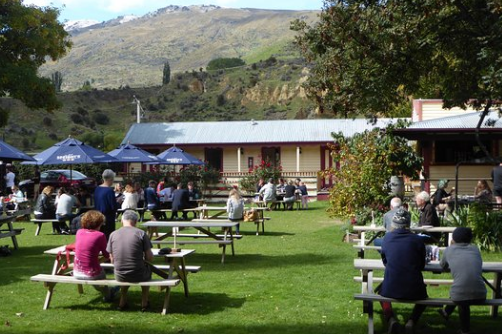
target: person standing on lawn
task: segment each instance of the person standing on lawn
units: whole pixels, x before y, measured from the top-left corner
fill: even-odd
[[[115,197],[115,193],[112,187],[114,182],[115,177],[115,173],[110,169],[106,169],[102,174],[103,183],[95,189],[94,196],[94,201],[95,209],[102,213],[106,218],[106,222],[102,227],[102,231],[108,239],[113,231],[115,231],[115,222],[117,210],[119,207]]]

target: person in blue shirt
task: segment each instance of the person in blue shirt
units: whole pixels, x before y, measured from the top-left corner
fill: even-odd
[[[422,274],[425,264],[426,249],[423,239],[409,230],[411,217],[409,212],[402,208],[399,208],[392,218],[391,231],[386,234],[383,240],[381,252],[382,260],[385,266],[384,279],[379,292],[382,296],[396,299],[413,300],[426,299],[428,297]],[[387,302],[382,302],[383,313],[389,328],[388,333],[400,333],[400,326],[394,315],[391,303]],[[411,315],[405,327],[407,333],[413,333],[415,325],[418,321],[425,309],[425,305],[419,305],[415,305]]]
[[[100,212],[105,216],[106,220],[104,225],[102,225],[101,230],[105,235],[108,241],[110,235],[115,229],[115,220],[118,207],[119,207],[115,197],[115,193],[112,187],[114,182],[115,177],[115,173],[110,169],[106,169],[102,174],[103,182],[100,186],[96,187],[94,194],[94,206],[96,210]]]
[[[160,209],[160,201],[156,188],[157,183],[153,180],[149,180],[149,187],[145,189],[144,193],[147,206],[147,209],[152,212],[153,217],[157,220],[166,220],[165,214],[162,213],[158,211],[155,211]]]

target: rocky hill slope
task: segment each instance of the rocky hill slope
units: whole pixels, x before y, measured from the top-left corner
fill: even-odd
[[[49,76],[57,70],[63,74],[63,90],[77,90],[88,80],[95,88],[144,87],[160,85],[162,81],[162,71],[165,61],[169,61],[172,73],[177,73],[204,68],[211,59],[222,57],[240,57],[249,64],[268,58],[293,40],[294,32],[290,30],[290,21],[300,18],[310,22],[317,20],[318,11],[299,11],[221,8],[216,6],[170,6],[141,17],[123,17],[79,29],[74,24],[71,38],[74,45],[67,56],[55,63],[51,62],[41,68],[41,75]]]

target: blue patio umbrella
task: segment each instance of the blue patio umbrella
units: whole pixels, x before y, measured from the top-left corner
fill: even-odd
[[[160,160],[159,164],[170,165],[205,165],[202,161],[190,154],[175,146],[174,146],[157,155]]]
[[[0,160],[11,160],[24,161],[22,160],[29,161],[34,161],[36,160],[24,153],[12,146],[0,140]]]
[[[73,138],[67,138],[33,157],[37,161],[33,162],[26,162],[23,164],[51,165],[52,164],[66,164],[71,165],[76,164],[99,163],[117,162],[117,159],[99,150],[87,145],[80,141]]]
[[[132,163],[134,162],[139,163],[154,162],[158,162],[161,160],[157,156],[131,144],[128,143],[120,145],[117,149],[108,152],[109,155],[117,159],[118,162],[128,163]]]

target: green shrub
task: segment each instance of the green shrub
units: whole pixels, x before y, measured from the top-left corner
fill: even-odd
[[[100,112],[98,112],[94,114],[92,118],[93,119],[95,123],[102,125],[108,125],[110,121],[109,117],[105,114]]]
[[[242,59],[238,58],[218,58],[210,61],[207,66],[207,70],[211,71],[223,69],[237,67],[246,65],[245,64],[245,63]]]

